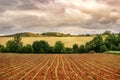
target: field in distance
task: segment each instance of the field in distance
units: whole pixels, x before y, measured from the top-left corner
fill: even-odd
[[[81,45],[86,43],[87,42],[88,42],[93,39],[93,36],[83,36],[79,37],[22,37],[22,41],[24,45],[29,44],[31,44],[35,41],[44,40],[48,42],[51,46],[54,46],[55,42],[60,41],[62,41],[64,43],[65,47],[71,47],[75,44]],[[0,37],[0,44],[5,45],[5,44],[8,40],[12,40],[14,38],[12,37]]]
[[[119,55],[101,54],[10,54],[4,53],[6,54],[0,54],[0,80],[119,80],[120,78],[120,64],[119,59],[120,61],[120,57]]]

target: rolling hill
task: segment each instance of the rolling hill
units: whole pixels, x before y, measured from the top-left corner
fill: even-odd
[[[23,37],[43,37],[44,35],[44,37],[48,36],[61,37],[69,37],[74,36],[76,35],[67,34],[56,32],[48,32],[39,34],[39,33],[25,32],[21,33],[19,33],[8,35],[0,36],[3,37],[14,37],[15,35],[19,35]]]

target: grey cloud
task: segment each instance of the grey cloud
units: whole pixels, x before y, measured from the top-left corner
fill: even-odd
[[[41,3],[45,3],[54,2],[54,0],[33,0]]]
[[[38,3],[48,3],[50,1],[54,1],[52,0],[0,0],[0,10],[2,10],[6,9],[4,10],[9,9],[34,9],[38,7],[35,7],[35,2]]]
[[[15,0],[0,0],[0,6],[10,6],[16,4],[17,1]]]
[[[0,34],[9,34],[15,31],[13,30],[14,26],[12,25],[8,25],[10,24],[6,25],[1,25],[0,28]]]
[[[26,10],[35,9],[39,9],[39,8],[32,4],[22,4],[16,7],[19,7],[19,9]]]
[[[101,32],[107,29],[112,30],[117,33],[120,29],[120,13],[119,6],[113,5],[119,3],[119,0],[118,2],[115,0],[110,0],[112,1],[115,3],[113,4],[110,3],[109,0],[88,0],[84,1],[80,0],[71,0],[67,1],[63,0],[0,0],[0,31],[3,33],[10,32],[7,30],[10,30],[12,32],[31,31],[36,32],[34,31],[40,32],[51,31],[55,31],[66,32],[75,34],[84,33],[87,31],[91,33],[97,33],[96,29],[99,32]]]
[[[120,1],[118,0],[106,0],[106,2],[110,5],[120,7]]]

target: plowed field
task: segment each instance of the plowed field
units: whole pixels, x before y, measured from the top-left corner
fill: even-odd
[[[120,80],[120,57],[119,55],[101,54],[2,54],[1,52],[0,57],[0,80]]]

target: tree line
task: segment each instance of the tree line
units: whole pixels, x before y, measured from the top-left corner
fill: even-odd
[[[84,45],[80,45],[80,47],[78,44],[74,44],[72,48],[68,47],[65,47],[63,42],[59,41],[56,42],[54,46],[51,46],[47,43],[49,42],[43,41],[45,40],[35,41],[31,44],[33,45],[28,44],[24,46],[21,40],[22,37],[19,35],[14,36],[14,39],[12,40],[7,41],[5,46],[1,45],[0,46],[0,52],[5,53],[99,53],[107,51],[120,51],[120,34],[117,35],[111,34],[109,35],[105,38],[104,38],[100,35],[96,35],[92,40],[88,42]]]

